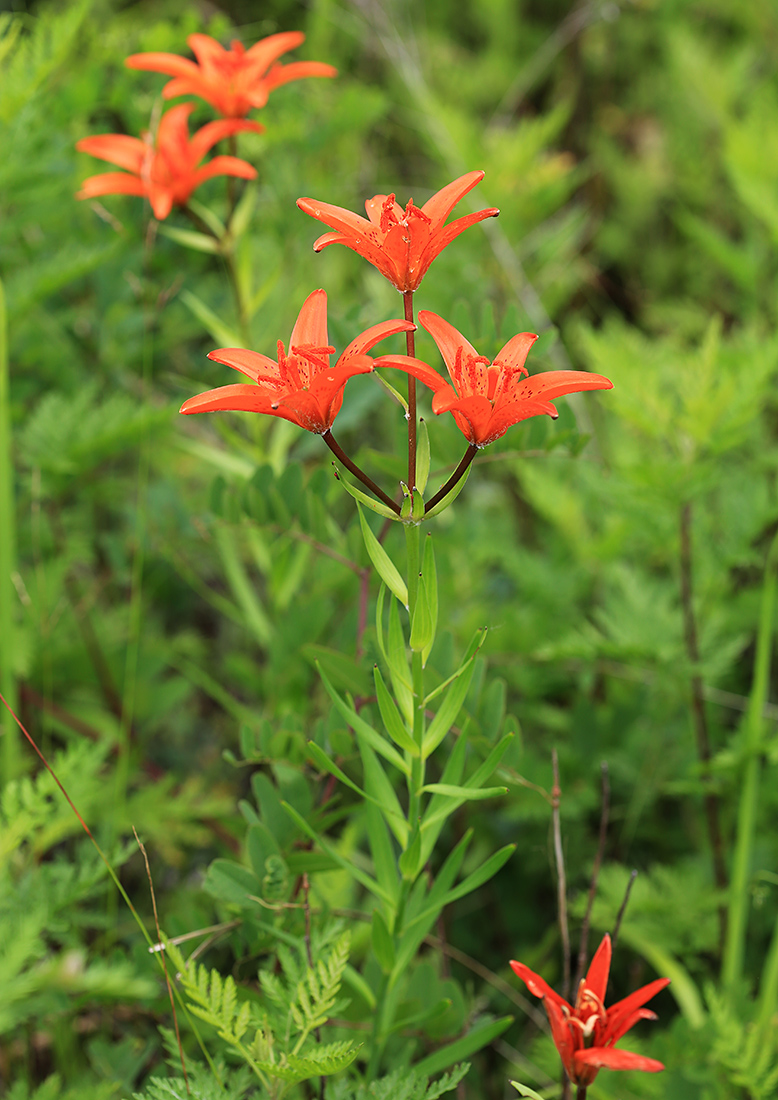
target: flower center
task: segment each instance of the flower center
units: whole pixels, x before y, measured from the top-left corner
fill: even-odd
[[[415,218],[425,224],[431,225],[431,219],[423,210],[414,206],[412,198],[409,200],[401,218],[399,218],[395,209],[396,201],[395,193],[386,197],[382,205],[380,219],[380,230],[386,234],[393,226],[398,225],[409,228],[411,219]]]

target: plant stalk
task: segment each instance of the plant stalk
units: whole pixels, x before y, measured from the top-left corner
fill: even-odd
[[[748,891],[760,785],[760,752],[764,723],[763,715],[768,692],[777,584],[776,571],[776,553],[778,549],[778,535],[776,535],[768,553],[757,637],[754,673],[744,731],[744,767],[738,812],[735,847],[732,866],[726,937],[722,969],[722,982],[727,992],[732,993],[739,983],[743,972],[748,904]]]
[[[391,498],[363,471],[352,460],[339,445],[332,434],[330,429],[320,435],[323,440],[343,465],[369,489],[373,494],[398,515],[400,514],[400,506]]]
[[[466,472],[478,451],[478,447],[471,443],[455,470],[443,485],[425,505],[425,513],[427,513],[435,507],[456,485]]]
[[[714,877],[717,888],[722,892],[727,890],[727,876],[720,822],[719,798],[711,788],[711,756],[710,739],[704,700],[702,679],[699,673],[699,652],[696,621],[693,602],[692,547],[691,535],[692,513],[692,503],[687,501],[682,504],[680,512],[680,583],[687,657],[693,668],[691,678],[692,712],[698,756],[701,767],[701,775],[704,788],[704,804],[708,835],[712,851]],[[727,915],[726,909],[722,904],[719,908],[720,945],[723,950],[726,935]]]
[[[417,417],[416,392],[416,379],[409,373],[408,378],[408,488],[411,493],[415,492],[416,484]],[[405,320],[414,323],[413,296],[413,290],[403,292],[404,314]],[[415,357],[415,330],[406,331],[406,348],[408,356]]]
[[[14,607],[16,598],[13,576],[16,566],[16,533],[15,500],[12,464],[12,441],[6,304],[3,284],[0,280],[0,690],[12,711],[18,711],[18,696],[13,664],[15,641]],[[19,769],[20,756],[15,723],[10,713],[4,711],[0,725],[2,736],[2,778],[7,781],[15,777]]]

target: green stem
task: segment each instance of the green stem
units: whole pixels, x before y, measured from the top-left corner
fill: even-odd
[[[778,921],[776,921],[772,939],[760,982],[760,989],[756,1020],[757,1032],[762,1034],[762,1043],[768,1043],[774,1027],[773,1019],[778,1003]]]
[[[416,379],[409,373],[408,378],[408,488],[412,494],[415,490],[416,474],[417,424],[416,389]],[[404,311],[405,320],[414,322],[413,298],[413,291],[409,290],[403,293]],[[406,331],[406,350],[408,356],[415,357],[415,330]]]
[[[759,794],[760,770],[760,753],[763,729],[763,714],[768,692],[777,583],[776,572],[776,556],[778,552],[778,535],[776,535],[768,553],[757,638],[754,674],[744,732],[744,771],[738,811],[736,838],[731,877],[727,929],[722,970],[722,981],[726,991],[733,992],[742,977],[748,906],[748,891]]]
[[[0,280],[0,690],[12,710],[18,711],[17,686],[13,668],[13,655],[15,651],[14,630],[14,607],[16,595],[12,577],[15,570],[16,548],[15,506],[11,451],[12,444],[6,308],[3,284]],[[0,729],[3,735],[2,748],[2,776],[5,781],[12,779],[19,770],[19,750],[15,724],[10,714],[4,711]]]
[[[471,443],[455,470],[440,489],[435,493],[425,505],[425,513],[431,511],[456,485],[466,472],[478,451],[478,447]]]
[[[346,454],[328,429],[320,436],[330,449],[343,464],[356,477],[379,499],[396,513],[400,515],[400,507]]]

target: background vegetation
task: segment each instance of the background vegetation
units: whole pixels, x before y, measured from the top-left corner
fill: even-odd
[[[301,915],[273,908],[308,871],[313,909],[344,918],[366,902],[346,873],[306,857],[280,797],[305,814],[322,811],[334,785],[309,762],[306,741],[323,736],[346,763],[355,745],[314,670],[317,657],[340,690],[369,697],[376,636],[359,625],[367,562],[350,500],[341,493],[319,440],[282,422],[261,426],[240,415],[180,420],[182,399],[229,379],[204,353],[237,342],[227,274],[216,256],[184,250],[135,198],[77,204],[72,196],[95,163],[73,150],[80,136],[108,131],[140,133],[157,107],[161,78],[122,67],[129,52],[180,51],[193,30],[250,42],[280,30],[306,31],[301,56],[337,65],[337,81],[301,81],[276,91],[262,115],[265,135],[241,135],[240,152],[260,170],[256,214],[238,257],[253,285],[252,347],[270,353],[313,287],[327,287],[334,344],[400,309],[395,291],[344,248],[312,254],[317,227],[294,207],[297,196],[310,195],[356,210],[377,191],[421,201],[462,171],[485,169],[475,202],[503,211],[443,253],[425,282],[420,305],[445,315],[488,354],[523,328],[542,333],[532,368],[583,366],[613,378],[612,393],[563,402],[559,421],[519,425],[478,459],[463,497],[438,522],[438,575],[449,634],[435,654],[443,678],[478,626],[491,627],[464,707],[481,757],[505,727],[521,731],[499,772],[507,797],[462,808],[447,825],[448,849],[473,828],[467,871],[509,841],[518,851],[493,881],[447,909],[416,968],[408,1014],[447,1001],[443,1015],[397,1038],[396,1059],[435,1073],[434,1050],[512,1013],[516,1022],[474,1056],[460,1096],[510,1096],[509,1076],[558,1096],[557,1056],[506,965],[513,956],[558,980],[560,957],[550,825],[551,747],[560,754],[562,825],[574,937],[583,915],[600,825],[601,761],[610,767],[610,822],[589,944],[613,926],[631,869],[639,872],[620,934],[611,997],[662,973],[674,982],[655,1002],[661,1019],[634,1044],[668,1064],[664,1075],[599,1075],[592,1097],[774,1097],[778,1078],[776,740],[770,671],[777,458],[778,14],[772,0],[660,0],[564,2],[323,0],[115,6],[86,0],[0,16],[0,271],[8,326],[0,322],[0,685],[57,771],[155,937],[145,866],[130,827],[147,847],[162,926],[171,938],[203,928],[200,959],[248,987]],[[78,823],[9,720],[4,724],[0,809],[0,1079],[13,1100],[163,1096],[171,1021],[164,982]],[[395,478],[402,427],[370,377],[351,381],[338,433],[369,469]],[[363,830],[343,790],[330,826],[344,857],[359,859]],[[433,469],[444,473],[461,454],[461,434],[443,418],[432,425]],[[338,1014],[353,1033],[365,1008],[354,977]],[[355,968],[370,952],[370,926],[350,917]],[[216,179],[201,196],[218,211],[225,185]],[[321,958],[337,959],[341,946],[321,932]]]

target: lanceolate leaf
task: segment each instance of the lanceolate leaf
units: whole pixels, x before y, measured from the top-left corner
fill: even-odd
[[[319,672],[325,687],[338,710],[358,737],[365,740],[372,748],[405,774],[409,774],[409,766],[393,746],[366,722],[333,688],[324,672],[320,668]]]
[[[394,790],[376,755],[364,739],[360,739],[360,751],[363,763],[365,787],[370,800],[380,807],[390,828],[402,846],[406,846],[408,835],[408,826]]]
[[[343,869],[349,872],[351,876],[368,890],[376,896],[391,904],[392,899],[386,891],[372,878],[355,865],[353,861],[342,856],[334,846],[325,841],[297,810],[284,800],[281,804],[286,811],[302,831]]]
[[[364,505],[385,518],[397,520],[397,514],[384,504],[370,497],[361,490],[350,484],[342,475],[333,461],[336,472],[338,482],[358,503]]]
[[[439,783],[434,783],[423,786],[422,791],[439,794],[453,798],[465,800],[483,800],[504,795],[508,792],[508,787],[473,788]]]
[[[367,552],[381,579],[406,608],[408,604],[408,594],[407,587],[395,565],[369,526],[360,508],[358,510],[362,532]]]
[[[415,742],[403,721],[397,708],[386,686],[379,669],[375,665],[374,670],[374,677],[377,700],[382,720],[392,740],[401,748],[412,756],[418,757],[420,753],[420,748]]]
[[[422,1075],[436,1074],[454,1063],[470,1056],[491,1042],[505,1031],[513,1021],[512,1015],[476,1025],[463,1037],[433,1053],[415,1065],[414,1069]]]
[[[461,674],[451,685],[439,709],[430,724],[424,737],[423,754],[425,758],[431,755],[446,735],[455,721],[461,709],[470,686],[474,670],[474,658],[471,658],[469,664],[463,669]]]

